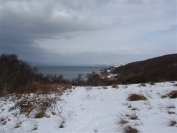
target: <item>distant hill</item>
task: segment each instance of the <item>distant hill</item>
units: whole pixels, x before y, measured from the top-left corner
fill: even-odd
[[[138,80],[138,76],[142,81],[151,81],[155,82],[166,81],[172,81],[177,80],[177,54],[169,54],[171,55],[166,55],[150,59],[147,60],[130,63],[123,66],[118,67],[113,69],[112,72],[114,74],[118,74],[116,77],[119,82],[125,82],[123,83],[129,82],[133,83],[136,80]]]

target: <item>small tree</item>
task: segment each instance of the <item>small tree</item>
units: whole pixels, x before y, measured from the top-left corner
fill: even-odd
[[[1,91],[5,91],[9,93],[13,91],[19,87],[19,86],[24,85],[25,85],[34,81],[36,76],[37,70],[37,68],[33,68],[25,62],[21,60],[18,59],[17,55],[13,54],[2,54],[0,57],[0,89]]]
[[[99,85],[103,83],[103,81],[100,77],[99,74],[92,72],[93,73],[88,73],[86,76],[87,80],[87,84],[90,85],[95,85],[93,86]]]
[[[78,74],[78,76],[76,78],[72,79],[72,85],[77,85],[78,86],[85,85],[85,82],[82,74]]]

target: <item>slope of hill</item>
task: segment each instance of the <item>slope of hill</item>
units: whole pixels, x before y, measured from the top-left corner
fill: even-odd
[[[118,74],[117,77],[116,77],[119,82],[124,82],[131,78],[132,79],[137,78],[135,77],[140,77],[147,81],[159,82],[166,81],[172,81],[177,80],[177,54],[173,54],[169,55],[166,55],[159,57],[154,58],[143,61],[135,62],[127,64],[123,66],[118,67],[113,69],[112,72],[114,74]]]
[[[85,87],[74,87],[65,91],[61,96],[56,93],[48,94],[33,94],[35,93],[19,95],[10,95],[0,98],[0,133],[70,133],[139,133],[137,132],[146,133],[175,133],[177,130],[177,123],[176,110],[177,104],[176,100],[177,96],[171,94],[177,94],[177,82],[164,82],[154,84],[156,85],[146,84],[120,85],[115,88],[111,86]],[[29,110],[30,107],[20,108],[19,102],[24,99],[27,99],[28,101],[32,101],[33,110]],[[45,100],[49,101],[51,106],[47,108],[40,106],[38,106],[40,99],[44,102]],[[34,102],[36,100],[39,102]]]

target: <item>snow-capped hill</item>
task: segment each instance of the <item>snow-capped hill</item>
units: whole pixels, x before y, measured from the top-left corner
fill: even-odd
[[[113,66],[115,68],[126,65],[123,63],[118,63]]]
[[[168,81],[172,81],[177,80],[177,54],[173,54],[169,55],[166,55],[149,59],[146,60],[129,63],[122,66],[121,66],[122,64],[115,65],[114,67],[110,67],[107,72],[111,74],[116,74],[120,75],[115,77],[117,82],[121,83],[126,82],[131,78],[135,79],[133,78],[139,77],[143,78],[145,82],[153,81],[154,82]],[[128,83],[132,83],[134,81],[132,81]]]

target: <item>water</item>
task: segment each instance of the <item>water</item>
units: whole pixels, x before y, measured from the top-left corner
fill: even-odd
[[[45,75],[49,74],[50,75],[63,75],[64,79],[68,79],[70,80],[77,77],[79,75],[77,74],[82,74],[84,78],[88,72],[89,73],[93,71],[96,71],[104,69],[110,67],[108,66],[38,66],[39,70],[39,72],[40,72]]]

